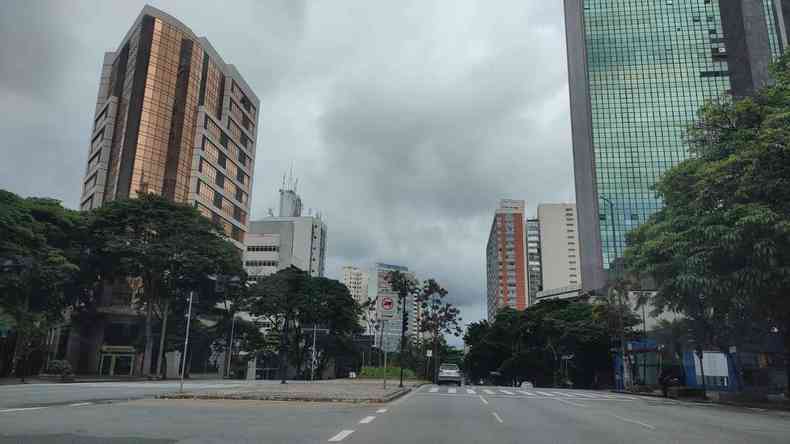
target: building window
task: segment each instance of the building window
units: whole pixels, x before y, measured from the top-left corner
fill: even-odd
[[[245,266],[250,267],[275,267],[278,265],[278,261],[266,260],[251,260],[245,262]]]

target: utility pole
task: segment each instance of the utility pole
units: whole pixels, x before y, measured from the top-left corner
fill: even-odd
[[[407,321],[406,300],[406,296],[404,292],[400,295],[401,303],[401,311],[402,318],[400,348],[399,364],[400,368],[400,376],[399,387],[403,389],[404,369],[404,363],[406,336]]]
[[[317,326],[314,322],[313,329],[312,347],[311,370],[311,381],[314,381],[315,366],[316,360],[316,330]]]
[[[233,312],[231,327],[230,338],[228,346],[228,357],[226,371],[226,378],[231,378],[231,368],[234,336],[235,322],[236,318],[235,316],[235,312]]]
[[[188,347],[190,327],[191,317],[192,304],[193,300],[193,291],[189,292],[188,312],[186,328],[184,347],[184,352],[182,358],[182,362],[180,378],[180,383],[179,392],[183,392],[184,377],[186,365],[186,360]]]

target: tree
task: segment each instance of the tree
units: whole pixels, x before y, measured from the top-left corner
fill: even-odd
[[[280,342],[278,350],[279,358],[279,370],[281,381],[285,385],[288,359],[289,339],[289,326],[306,311],[310,294],[310,278],[308,274],[293,265],[267,277],[253,287],[253,295],[250,305],[250,310],[253,315],[267,318],[278,332],[280,337]]]
[[[433,279],[428,279],[423,285],[422,290],[418,293],[417,300],[420,307],[419,331],[423,333],[428,332],[431,336],[433,355],[433,378],[434,382],[438,381],[439,346],[444,334],[451,334],[457,337],[461,335],[462,331],[459,324],[462,320],[459,309],[447,302],[443,301],[448,292]]]
[[[198,289],[207,276],[233,273],[241,274],[241,259],[239,250],[226,239],[220,227],[199,213],[194,207],[171,202],[163,197],[151,194],[142,194],[134,199],[112,201],[89,214],[89,230],[92,236],[91,253],[99,259],[100,274],[103,280],[140,281],[142,293],[139,303],[145,310],[145,336],[143,374],[150,374],[153,355],[153,317],[157,306],[162,316],[162,337],[166,336],[167,315],[174,299],[186,299],[187,293]]]
[[[655,187],[665,206],[630,235],[626,258],[630,270],[652,276],[659,287],[653,305],[683,313],[692,321],[698,355],[704,346],[724,347],[737,344],[745,337],[743,332],[758,324],[764,330],[775,327],[784,335],[789,391],[790,387],[790,55],[784,55],[773,68],[774,84],[764,88],[748,99],[712,101],[703,107],[699,120],[689,131],[691,157],[665,173]]]
[[[77,302],[72,297],[79,293],[67,291],[78,281],[82,251],[83,220],[79,213],[65,208],[55,199],[31,198],[23,199],[9,192],[0,189],[0,310],[12,319],[16,336],[16,342],[12,363],[23,378],[26,370],[25,366],[30,355],[43,347],[43,338],[49,328],[62,317],[64,310]]]
[[[413,278],[397,270],[389,273],[387,278],[393,291],[398,294],[399,308],[401,312],[401,327],[400,350],[400,355],[404,357],[406,350],[406,334],[408,318],[407,303],[407,298],[416,296],[419,292],[418,282]],[[403,387],[404,370],[404,366],[400,364],[400,376],[399,387]]]

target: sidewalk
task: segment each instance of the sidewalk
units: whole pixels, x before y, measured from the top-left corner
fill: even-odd
[[[214,399],[247,400],[305,401],[316,402],[385,403],[404,395],[416,387],[422,385],[422,381],[404,381],[404,387],[399,389],[397,380],[388,380],[386,390],[383,386],[383,380],[357,379],[339,379],[312,382],[306,381],[296,381],[286,384],[272,383],[275,381],[248,381],[239,386],[207,391],[202,390],[188,391],[181,393],[170,393],[158,396],[167,399]]]
[[[149,381],[144,377],[114,376],[82,375],[76,375],[72,377],[67,381],[62,381],[59,376],[37,375],[30,377],[26,377],[24,383],[17,377],[0,378],[0,386],[8,385],[31,384],[72,383],[84,383],[107,382],[128,382]]]
[[[706,404],[716,404],[756,409],[786,411],[790,411],[790,400],[785,399],[781,400],[761,400],[739,399],[737,395],[733,395],[724,399],[721,398],[720,392],[712,391],[708,393],[708,399],[692,398],[665,398],[660,391],[650,392],[642,392],[619,390],[610,390],[611,392],[631,395],[636,396],[652,397],[666,399],[671,399],[676,401]]]

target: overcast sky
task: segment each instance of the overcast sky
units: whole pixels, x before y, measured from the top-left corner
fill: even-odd
[[[276,208],[282,174],[293,165],[305,207],[321,210],[328,225],[328,276],[338,278],[345,263],[369,268],[376,261],[406,265],[422,278],[433,277],[442,282],[468,322],[484,317],[485,246],[494,208],[500,198],[526,199],[529,213],[535,214],[537,202],[572,201],[572,156],[561,1],[531,0],[496,1],[350,0],[304,2],[295,0],[213,1],[182,0],[149,2],[185,22],[198,36],[206,36],[226,61],[234,64],[262,100],[252,201],[252,218],[264,217],[268,208]],[[0,187],[24,195],[53,196],[73,208],[77,208],[103,52],[115,49],[143,6],[144,1],[71,1],[5,0],[0,13]]]

